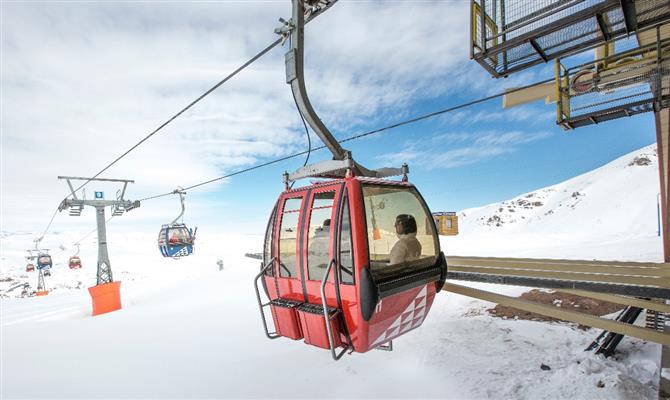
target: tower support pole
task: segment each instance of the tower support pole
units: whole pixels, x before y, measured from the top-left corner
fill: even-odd
[[[96,206],[96,219],[97,223],[98,245],[97,277],[97,285],[107,284],[113,282],[113,277],[107,247],[106,231],[105,210],[105,206]]]

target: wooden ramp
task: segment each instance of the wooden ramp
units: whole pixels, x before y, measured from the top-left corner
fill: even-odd
[[[452,256],[447,258],[448,270],[448,279],[559,289],[573,289],[604,293],[650,298],[670,299],[670,263],[648,263],[581,260],[474,257],[462,257]]]
[[[453,257],[447,257],[449,280],[469,281],[557,289],[561,291],[648,310],[651,313],[670,313],[670,306],[651,299],[670,299],[670,263],[647,263],[604,261],[479,257]],[[443,288],[447,291],[551,317],[663,344],[665,346],[670,346],[670,333],[661,332],[657,329],[645,328],[534,302],[447,282]]]

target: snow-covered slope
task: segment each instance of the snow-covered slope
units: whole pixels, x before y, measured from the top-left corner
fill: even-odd
[[[446,238],[445,245],[448,254],[458,255],[540,256],[562,258],[614,259],[636,261],[662,261],[660,250],[661,243],[657,233],[657,195],[659,191],[656,145],[651,145],[621,157],[597,169],[555,185],[524,194],[509,200],[459,212],[459,236]],[[583,254],[584,247],[590,247],[591,254]]]

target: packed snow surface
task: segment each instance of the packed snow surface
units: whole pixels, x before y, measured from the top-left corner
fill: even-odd
[[[177,261],[162,258],[155,246],[155,232],[119,234],[110,226],[108,239],[115,280],[122,281],[123,310],[91,318],[90,298],[85,288],[95,283],[95,236],[83,243],[81,253],[83,270],[70,270],[67,266],[71,243],[82,237],[80,232],[58,233],[47,238],[55,243],[63,243],[68,249],[54,256],[53,276],[47,278],[49,296],[27,298],[7,297],[1,299],[1,364],[0,398],[179,398],[183,397],[286,398],[352,397],[357,398],[542,399],[656,399],[661,346],[628,337],[622,341],[616,361],[582,351],[597,335],[599,330],[580,330],[571,324],[499,319],[486,312],[493,304],[442,291],[423,326],[394,341],[394,351],[347,355],[335,363],[328,352],[288,339],[268,340],[264,335],[252,283],[260,262],[244,257],[245,252],[259,252],[263,235],[244,236],[200,228],[195,255]],[[660,239],[656,236],[655,196],[658,191],[655,151],[650,146],[572,180],[500,203],[461,212],[459,237],[441,237],[446,254],[661,261]],[[24,249],[30,247],[33,235],[4,232],[0,291],[18,282],[36,283],[36,274],[25,272]],[[471,284],[479,288],[516,296],[527,288],[495,285]],[[223,259],[224,269],[220,272],[216,262]],[[635,161],[646,156],[651,163]]]

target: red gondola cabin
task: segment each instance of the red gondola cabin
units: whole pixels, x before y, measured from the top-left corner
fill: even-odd
[[[281,194],[270,219],[265,239],[263,285],[269,298],[276,334],[266,331],[269,337],[283,336],[298,339],[304,338],[306,343],[331,350],[335,358],[335,348],[359,352],[366,352],[377,347],[386,348],[391,340],[421,325],[446,278],[446,261],[442,253],[431,213],[415,186],[407,182],[357,177],[347,177],[287,191]],[[325,315],[329,315],[330,324],[325,324]],[[323,303],[321,292],[327,297]],[[324,312],[324,302],[329,310]]]
[[[70,269],[78,269],[82,268],[82,266],[81,261],[79,256],[72,256],[71,258],[70,256],[69,262],[68,264]]]

